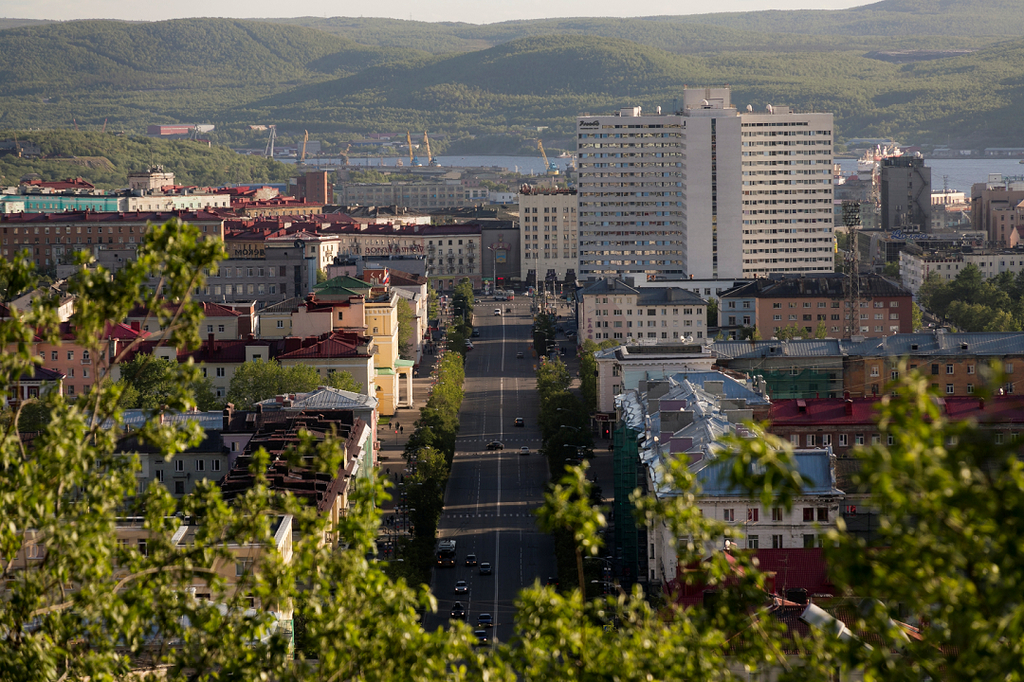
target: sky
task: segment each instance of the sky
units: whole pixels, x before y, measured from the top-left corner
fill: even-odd
[[[392,0],[374,5],[348,0],[309,0],[292,4],[278,0],[173,0],[166,2],[111,0],[0,0],[0,18],[65,20],[84,19],[120,19],[136,21],[150,21],[194,17],[255,18],[312,16],[325,17],[380,17],[431,22],[463,22],[481,24],[514,20],[566,17],[620,17],[695,14],[711,12],[736,12],[775,9],[841,9],[867,4],[872,0],[720,0],[712,3],[689,0],[648,0],[640,5],[618,0],[492,0]]]

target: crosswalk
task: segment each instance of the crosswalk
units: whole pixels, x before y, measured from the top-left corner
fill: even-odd
[[[452,519],[465,519],[488,518],[536,518],[535,514],[530,512],[524,513],[455,513],[443,512],[441,518]]]

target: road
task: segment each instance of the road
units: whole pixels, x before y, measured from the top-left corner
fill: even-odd
[[[427,617],[426,626],[430,630],[446,623],[454,600],[461,601],[467,610],[467,623],[475,627],[479,613],[491,613],[494,619],[493,639],[508,642],[513,632],[514,600],[521,589],[556,573],[552,538],[538,530],[534,511],[541,505],[548,467],[538,452],[541,442],[537,424],[538,402],[530,335],[532,322],[528,300],[494,302],[488,297],[475,303],[475,316],[480,336],[473,339],[474,349],[467,354],[465,396],[461,411],[461,427],[439,527],[439,538],[457,540],[457,560],[455,568],[435,568],[430,587],[438,600],[438,613]],[[466,556],[471,553],[494,568],[491,576],[480,575],[477,567],[464,566]],[[454,593],[455,582],[460,579],[468,582],[469,592],[461,596]],[[488,441],[502,441],[505,450],[486,450]],[[513,427],[516,416],[525,419],[525,427]],[[519,454],[523,445],[530,447],[530,455]],[[503,316],[493,316],[494,307],[500,307]],[[515,358],[518,351],[523,351],[524,359]]]

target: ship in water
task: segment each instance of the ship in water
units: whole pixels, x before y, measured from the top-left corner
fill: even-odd
[[[857,174],[859,179],[864,182],[876,182],[878,178],[878,173],[883,159],[902,156],[902,151],[894,141],[890,141],[886,146],[878,145],[872,149],[867,149],[864,154],[857,162]]]

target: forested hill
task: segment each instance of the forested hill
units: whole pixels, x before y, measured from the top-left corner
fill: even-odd
[[[834,112],[838,137],[893,137],[902,143],[966,146],[1020,146],[1024,140],[1024,39],[946,40],[946,48],[969,45],[974,53],[904,65],[875,59],[855,41],[824,36],[838,46],[811,49],[777,48],[789,34],[760,34],[759,49],[712,49],[711,43],[751,32],[725,26],[677,25],[700,50],[666,49],[650,45],[651,36],[673,23],[651,20],[647,33],[636,30],[636,40],[585,34],[531,35],[473,51],[453,50],[441,55],[405,48],[371,46],[311,28],[226,19],[193,19],[150,23],[99,21],[48,23],[0,30],[0,130],[46,127],[143,133],[146,125],[158,123],[213,123],[212,142],[263,147],[259,135],[248,132],[249,124],[277,124],[280,137],[293,141],[307,130],[330,148],[372,131],[428,130],[440,141],[504,135],[514,148],[543,125],[556,137],[571,138],[576,113],[611,111],[626,103],[670,109],[684,87],[730,83],[737,105],[787,104],[797,109]],[[887,50],[912,49],[921,39],[888,39]],[[464,25],[421,24],[436,33]],[[362,37],[371,43],[382,35]]]
[[[431,23],[377,18],[303,17],[288,19],[265,19],[261,21],[311,27],[370,45],[398,45],[436,53],[479,50],[521,38],[544,35],[583,35],[619,38],[676,52],[707,52],[756,50],[789,51],[893,49],[893,39],[898,39],[901,49],[950,49],[981,46],[996,40],[1024,36],[1024,5],[1018,0],[888,0],[847,10],[800,10],[723,13],[627,18],[573,18],[513,21],[482,25],[448,22]]]

